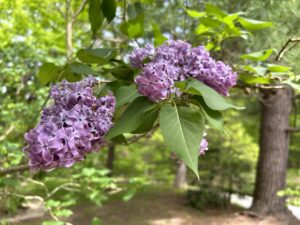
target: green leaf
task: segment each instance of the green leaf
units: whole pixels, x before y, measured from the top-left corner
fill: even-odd
[[[59,217],[68,217],[72,215],[73,213],[71,210],[67,209],[57,209],[59,210],[55,210],[55,215]]]
[[[160,126],[164,139],[166,143],[169,147],[177,156],[181,160],[195,173],[199,179],[198,170],[198,166],[199,146],[202,139],[203,134],[204,130],[204,121],[203,117],[199,111],[195,111],[191,108],[185,107],[178,107],[175,105],[166,104],[162,106],[159,117]]]
[[[256,20],[240,17],[238,20],[243,27],[248,30],[252,31],[257,30],[264,29],[268,27],[271,27],[272,25],[272,23],[270,22]]]
[[[291,67],[284,66],[275,64],[267,64],[268,68],[269,71],[272,72],[287,72],[291,70]]]
[[[199,12],[194,10],[186,9],[187,14],[191,17],[194,18],[198,18],[203,17],[207,15],[205,12]]]
[[[44,85],[57,80],[59,78],[60,68],[55,65],[52,63],[44,63],[40,68],[37,76],[38,80]]]
[[[131,102],[139,96],[139,94],[135,86],[131,85],[133,86],[125,86],[118,88],[115,94],[116,102],[116,108],[118,108],[126,104]]]
[[[102,0],[90,0],[89,11],[89,21],[91,25],[91,29],[94,35],[95,35],[100,28],[103,22],[104,18],[103,14],[101,10],[101,6]]]
[[[153,128],[154,124],[158,117],[158,108],[155,108],[149,111],[145,112],[142,118],[142,122],[140,126],[135,130],[132,132],[131,133],[135,134],[144,133],[149,131]]]
[[[137,189],[135,188],[131,188],[128,192],[127,191],[123,197],[123,201],[127,202],[128,201],[133,198],[137,191]]]
[[[205,12],[206,10],[207,14],[214,15],[220,18],[226,17],[228,14],[224,12],[214,5],[207,3],[209,4],[205,4]]]
[[[271,49],[267,49],[265,50],[259,51],[247,54],[242,55],[241,57],[242,59],[246,59],[258,61],[264,61],[268,59],[273,52],[275,50]]]
[[[281,82],[289,85],[294,89],[298,91],[300,91],[300,84],[292,81],[291,80],[288,80]]]
[[[257,76],[249,74],[240,74],[239,77],[239,79],[248,84],[269,84],[272,80],[269,78],[261,76]]]
[[[44,225],[64,225],[65,223],[61,221],[45,221],[41,224]]]
[[[160,31],[159,26],[158,28],[157,24],[153,23],[152,26],[153,31],[154,35],[154,45],[157,46],[158,46],[165,42],[167,39],[168,38],[164,37]]]
[[[106,63],[110,60],[115,57],[116,51],[115,49],[107,48],[98,48],[96,49],[82,49],[78,51],[77,56],[82,62],[87,63],[105,64]]]
[[[61,202],[56,200],[50,199],[46,201],[46,206],[52,208],[54,207],[55,208],[60,206],[61,204]]]
[[[224,125],[223,116],[221,112],[219,111],[210,109],[205,103],[202,97],[203,96],[194,96],[192,99],[192,101],[196,103],[196,104],[203,112],[209,124],[220,131],[225,132],[224,129]]]
[[[263,66],[257,66],[247,65],[242,67],[243,69],[244,70],[254,74],[257,75],[265,76],[267,73],[267,68]]]
[[[204,25],[200,23],[197,27],[195,31],[195,34],[200,35],[205,34],[203,33],[211,32],[212,30],[211,28]],[[209,44],[212,42],[207,43]]]
[[[144,14],[142,13],[135,18],[131,20],[124,22],[120,25],[120,30],[126,35],[130,38],[135,38],[143,36],[144,32]]]
[[[130,20],[131,20],[135,18],[140,14],[143,13],[143,8],[141,2],[134,2],[136,3],[128,4],[127,9],[127,14]]]
[[[118,67],[111,70],[112,75],[117,78],[123,80],[132,81],[133,79],[134,72],[130,67],[122,66],[123,67]]]
[[[124,112],[119,119],[115,123],[115,124],[110,130],[106,136],[109,140],[110,139],[124,133],[129,133],[135,130],[140,126],[143,121],[143,116],[146,111],[151,109],[151,107],[156,106],[145,97],[142,96],[137,98],[132,102],[130,103]]]
[[[90,177],[97,173],[97,170],[94,168],[83,168],[82,172],[81,173],[85,176]]]
[[[199,19],[200,23],[201,26],[201,24],[209,30],[212,28],[221,28],[219,27],[223,25],[223,23],[218,19],[217,19],[209,17],[203,17]],[[198,26],[197,31],[198,32],[199,32],[200,28]]]
[[[104,225],[100,219],[96,217],[94,217],[90,225]]]
[[[103,86],[102,91],[101,89],[101,93],[103,93],[104,94],[107,90],[111,91],[115,93],[120,87],[124,86],[128,86],[132,83],[127,82],[123,80],[115,80],[111,82],[110,82]]]
[[[187,93],[198,95],[202,96],[204,100],[208,107],[214,110],[225,110],[229,108],[242,109],[244,108],[238,107],[237,107],[228,103],[218,92],[199,81],[195,79],[190,79],[185,82],[179,82],[175,85],[178,87],[183,91]]]
[[[118,143],[122,143],[123,145],[123,143],[127,144],[127,141],[124,135],[119,135],[111,139],[113,142]]]
[[[91,75],[101,75],[96,71],[95,71],[91,68],[88,66],[84,64],[78,63],[73,63],[71,64],[70,65],[70,70],[74,73],[78,74]]]
[[[116,4],[115,0],[102,0],[101,8],[103,13],[103,14],[108,21],[109,22],[110,22],[114,19],[116,12]]]
[[[80,73],[75,73],[72,71],[72,67],[71,64],[67,64],[69,65],[66,65],[64,69],[62,74],[61,79],[65,79],[70,82],[74,82],[78,81],[82,79],[82,74]]]

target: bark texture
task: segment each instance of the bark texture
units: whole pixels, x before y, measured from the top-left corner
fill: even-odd
[[[174,181],[174,187],[179,189],[183,189],[187,188],[187,168],[185,164],[181,161],[180,161],[178,165],[177,173]]]
[[[287,87],[282,89],[270,89],[261,91],[262,100],[261,103],[261,114],[260,137],[260,149],[257,170],[253,204],[251,209],[254,211],[261,214],[272,214],[286,211],[285,200],[283,197],[278,197],[277,192],[285,187],[286,174],[288,157],[288,149],[289,141],[287,129],[289,126],[289,115],[291,111],[292,101],[292,92],[290,88]]]
[[[110,146],[112,147],[109,147],[107,155],[106,167],[110,170],[109,176],[112,176],[113,175],[113,171],[115,158],[115,146]]]

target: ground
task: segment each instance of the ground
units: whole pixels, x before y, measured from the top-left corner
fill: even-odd
[[[114,199],[107,203],[102,207],[97,207],[86,203],[79,205],[74,208],[74,215],[71,217],[70,222],[75,225],[89,225],[93,217],[101,218],[103,224],[108,225],[287,225],[287,223],[271,217],[263,218],[252,217],[240,214],[243,210],[236,207],[227,210],[207,209],[204,211],[200,211],[187,206],[184,194],[179,193],[172,191],[148,191],[137,194],[130,202],[123,202],[122,200]],[[24,225],[39,225],[42,223],[37,220],[32,220],[21,224]]]

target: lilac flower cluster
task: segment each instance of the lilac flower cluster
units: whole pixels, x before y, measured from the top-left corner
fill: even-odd
[[[36,127],[25,134],[25,138],[28,144],[24,149],[28,156],[31,169],[37,169],[50,170],[59,167],[71,167],[75,162],[83,160],[86,154],[99,149],[104,143],[104,136],[113,125],[112,118],[115,107],[115,97],[110,93],[106,96],[97,99],[93,94],[92,86],[97,83],[96,79],[89,77],[79,82],[71,83],[64,81],[51,87],[50,97],[54,100],[54,104],[48,107],[43,110],[40,123]]]
[[[136,77],[135,81],[141,94],[147,96],[151,101],[158,102],[167,98],[174,93],[178,93],[178,90],[174,86],[174,82],[185,80],[192,77],[202,82],[211,87],[221,94],[227,97],[229,88],[235,85],[236,83],[237,74],[227,65],[220,61],[215,61],[202,45],[194,48],[187,42],[170,40],[164,44],[154,49],[154,48],[148,45],[144,48],[135,49],[129,58],[133,67],[141,69],[141,73]],[[148,58],[150,62],[143,62]]]

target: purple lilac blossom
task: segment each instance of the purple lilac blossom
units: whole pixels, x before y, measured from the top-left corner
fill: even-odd
[[[97,99],[93,94],[92,86],[98,83],[96,79],[90,77],[78,82],[70,83],[65,80],[58,84],[51,87],[50,96],[54,101],[54,105],[44,108],[42,114],[40,123],[36,127],[25,134],[25,138],[28,144],[24,149],[29,159],[29,165],[31,169],[51,170],[57,167],[70,167],[76,162],[84,159],[86,154],[98,150],[104,143],[104,136],[113,125],[112,120],[115,107],[115,99],[111,92],[106,96]]]
[[[208,149],[208,144],[207,140],[203,138],[201,141],[199,150],[199,154],[201,155],[205,155],[205,151],[209,150]]]
[[[147,96],[151,101],[158,102],[167,98],[174,93],[178,94],[178,90],[174,86],[175,81],[182,81],[192,77],[204,83],[214,89],[219,93],[225,96],[229,95],[228,90],[236,84],[237,74],[227,65],[220,61],[217,61],[211,57],[208,51],[203,46],[199,46],[194,48],[188,43],[180,40],[170,40],[155,49],[148,45],[144,48],[137,48],[129,57],[130,61],[133,67],[141,69],[141,73],[136,77],[135,81],[141,94]],[[144,63],[145,58],[149,57],[150,62]],[[162,69],[161,65],[165,65]]]
[[[154,63],[149,63],[145,65],[142,72],[140,76],[136,77],[135,81],[138,86],[138,89],[141,94],[148,97],[151,101],[157,102],[168,98],[170,94],[175,92],[174,84],[174,80],[175,80],[178,73],[178,68],[170,64],[165,60],[161,60]]]
[[[154,47],[149,44],[148,44],[143,48],[137,48],[133,51],[129,57],[129,59],[133,67],[138,68],[142,68],[144,63],[142,62],[148,57],[149,57],[154,54]]]

